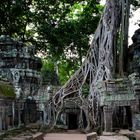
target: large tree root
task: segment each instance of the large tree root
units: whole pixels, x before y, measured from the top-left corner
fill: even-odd
[[[113,58],[113,51],[115,46],[114,46],[117,32],[121,22],[121,17],[122,1],[124,0],[107,0],[103,15],[102,16],[94,36],[94,38],[88,51],[87,56],[83,64],[68,81],[52,98],[52,101],[54,105],[56,113],[55,122],[56,123],[59,113],[60,115],[61,110],[63,107],[63,102],[68,98],[79,97],[82,103],[82,107],[86,115],[88,124],[86,129],[88,129],[92,126],[90,125],[97,126],[97,125],[99,113],[100,91],[98,89],[98,85],[100,81],[105,80],[111,79],[112,78],[113,66],[114,61]],[[83,86],[86,82],[89,86],[89,96],[85,99],[82,94],[82,90]]]

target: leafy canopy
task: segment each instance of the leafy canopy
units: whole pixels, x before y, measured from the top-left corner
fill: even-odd
[[[103,7],[98,4],[95,0],[86,0],[80,1],[70,0],[61,0],[57,1],[53,0],[48,1],[44,0],[35,0],[34,11],[35,16],[34,21],[34,22],[38,36],[35,37],[38,41],[36,45],[39,49],[44,49],[47,53],[47,59],[52,59],[52,62],[54,62],[54,67],[57,63],[58,69],[58,73],[60,80],[61,83],[64,83],[74,72],[81,64],[86,54],[89,47],[89,36],[94,33],[98,23],[102,9]]]
[[[89,47],[89,43],[90,35],[94,34],[94,32],[98,23],[103,6],[98,5],[100,4],[94,0],[34,0],[3,0],[0,4],[0,11],[1,15],[0,26],[0,34],[8,34],[15,38],[21,38],[24,43],[31,43],[36,46],[36,50],[42,50],[46,52],[48,61],[44,61],[47,63],[53,62],[54,71],[56,71],[56,64],[58,73],[61,83],[64,83],[70,76],[81,64],[86,54]],[[51,65],[45,64],[49,67]]]

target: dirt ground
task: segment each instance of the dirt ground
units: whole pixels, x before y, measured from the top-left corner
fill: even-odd
[[[58,133],[49,133],[51,134],[46,134],[44,138],[44,140],[86,140],[86,135],[84,134],[71,134],[67,133],[69,134],[64,133],[66,134]],[[127,137],[123,136],[102,136],[98,139],[101,140],[129,140]]]
[[[86,135],[84,134],[64,134],[60,133],[62,134],[56,133],[52,133],[45,135],[44,140],[86,140]]]

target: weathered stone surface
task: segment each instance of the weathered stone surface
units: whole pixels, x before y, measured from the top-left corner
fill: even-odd
[[[99,140],[130,140],[125,136],[100,136]]]
[[[104,136],[113,136],[117,134],[114,132],[105,132],[105,131],[101,134]]]
[[[26,46],[21,42],[12,40],[9,36],[0,36],[0,62],[1,60],[0,67],[0,78],[6,78],[13,83],[17,97],[19,97],[21,94],[22,92],[22,97],[24,96],[26,97],[34,93],[35,95],[35,91],[39,88],[38,86],[40,81],[41,75],[40,70],[42,66],[41,59],[37,58],[35,55],[34,47],[32,46]]]
[[[138,81],[139,81],[139,75],[135,73],[129,76],[129,78],[119,79],[117,79],[106,81],[101,82],[102,86],[100,87],[101,95],[101,100],[100,104],[101,106],[105,105],[110,106],[130,106],[134,104],[136,104],[137,98],[139,97],[138,94],[140,93],[139,91],[140,85]],[[136,95],[138,96],[135,96]]]
[[[140,130],[136,130],[135,132],[136,140],[140,140]]]
[[[21,97],[25,99],[29,97],[29,95],[31,99],[34,95],[37,95],[41,80],[41,74],[40,70],[42,66],[41,59],[35,56],[35,48],[32,46],[25,46],[22,42],[13,40],[9,36],[4,35],[0,36],[0,79],[9,81],[12,84],[13,88],[9,86],[3,85],[2,86],[0,82],[0,98],[2,94],[8,97],[11,96],[18,98]],[[13,124],[19,125],[22,123],[28,122],[35,122],[37,117],[33,114],[37,114],[37,109],[33,112],[31,109],[29,114],[25,108],[24,100],[21,101],[17,100],[10,105],[6,105],[2,104],[5,109],[4,113],[0,113],[0,120],[3,120],[3,125],[1,122],[0,125],[0,130],[8,130],[6,129],[11,128],[15,125]],[[33,117],[28,117],[28,116],[32,116]],[[9,100],[5,103],[9,102]],[[19,117],[22,116],[22,118]],[[0,103],[1,105],[1,100]]]
[[[134,132],[127,129],[121,129],[119,132],[119,134],[126,136],[130,139],[134,138],[135,136],[134,137]]]
[[[112,132],[112,118],[113,112],[113,108],[106,106],[105,105],[103,109],[104,115],[104,131],[108,132]]]
[[[12,137],[4,138],[4,140],[33,140],[33,137],[31,136],[19,136],[17,137]]]
[[[134,132],[127,129],[121,129],[119,132],[119,134],[126,135],[134,135]]]
[[[97,140],[97,133],[95,132],[90,133],[86,134],[87,140]]]
[[[43,136],[44,134],[40,132],[37,133],[33,135],[33,140],[43,140]]]
[[[24,135],[24,133],[20,135],[13,137],[12,136],[7,138],[4,138],[4,140],[43,140],[43,138],[44,134],[41,132],[37,132],[39,133],[31,134],[27,134],[25,133]]]

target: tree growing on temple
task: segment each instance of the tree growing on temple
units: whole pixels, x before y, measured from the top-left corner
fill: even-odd
[[[99,83],[104,80],[111,80],[116,72],[116,67],[118,67],[116,60],[118,48],[117,45],[118,40],[116,39],[121,38],[120,43],[119,51],[120,53],[120,60],[121,62],[119,66],[119,72],[120,76],[122,76],[124,71],[124,66],[125,62],[124,58],[126,52],[123,50],[127,50],[126,45],[127,45],[128,29],[128,24],[129,10],[126,9],[129,7],[129,1],[127,0],[107,0],[102,17],[101,18],[97,28],[94,35],[94,39],[93,39],[85,60],[81,66],[75,73],[55,95],[54,95],[52,99],[53,107],[56,112],[53,114],[55,118],[53,126],[55,125],[59,116],[63,109],[65,101],[68,99],[73,99],[73,102],[77,103],[77,105],[81,100],[80,109],[81,107],[86,116],[87,120],[87,130],[93,127],[98,127],[100,122],[99,117],[100,109],[99,105],[100,101],[100,92],[99,87],[100,87]],[[89,92],[88,96],[83,96],[83,90],[85,86],[89,91]],[[79,98],[79,102],[77,102],[76,98]],[[120,37],[117,37],[117,35],[120,35]]]

